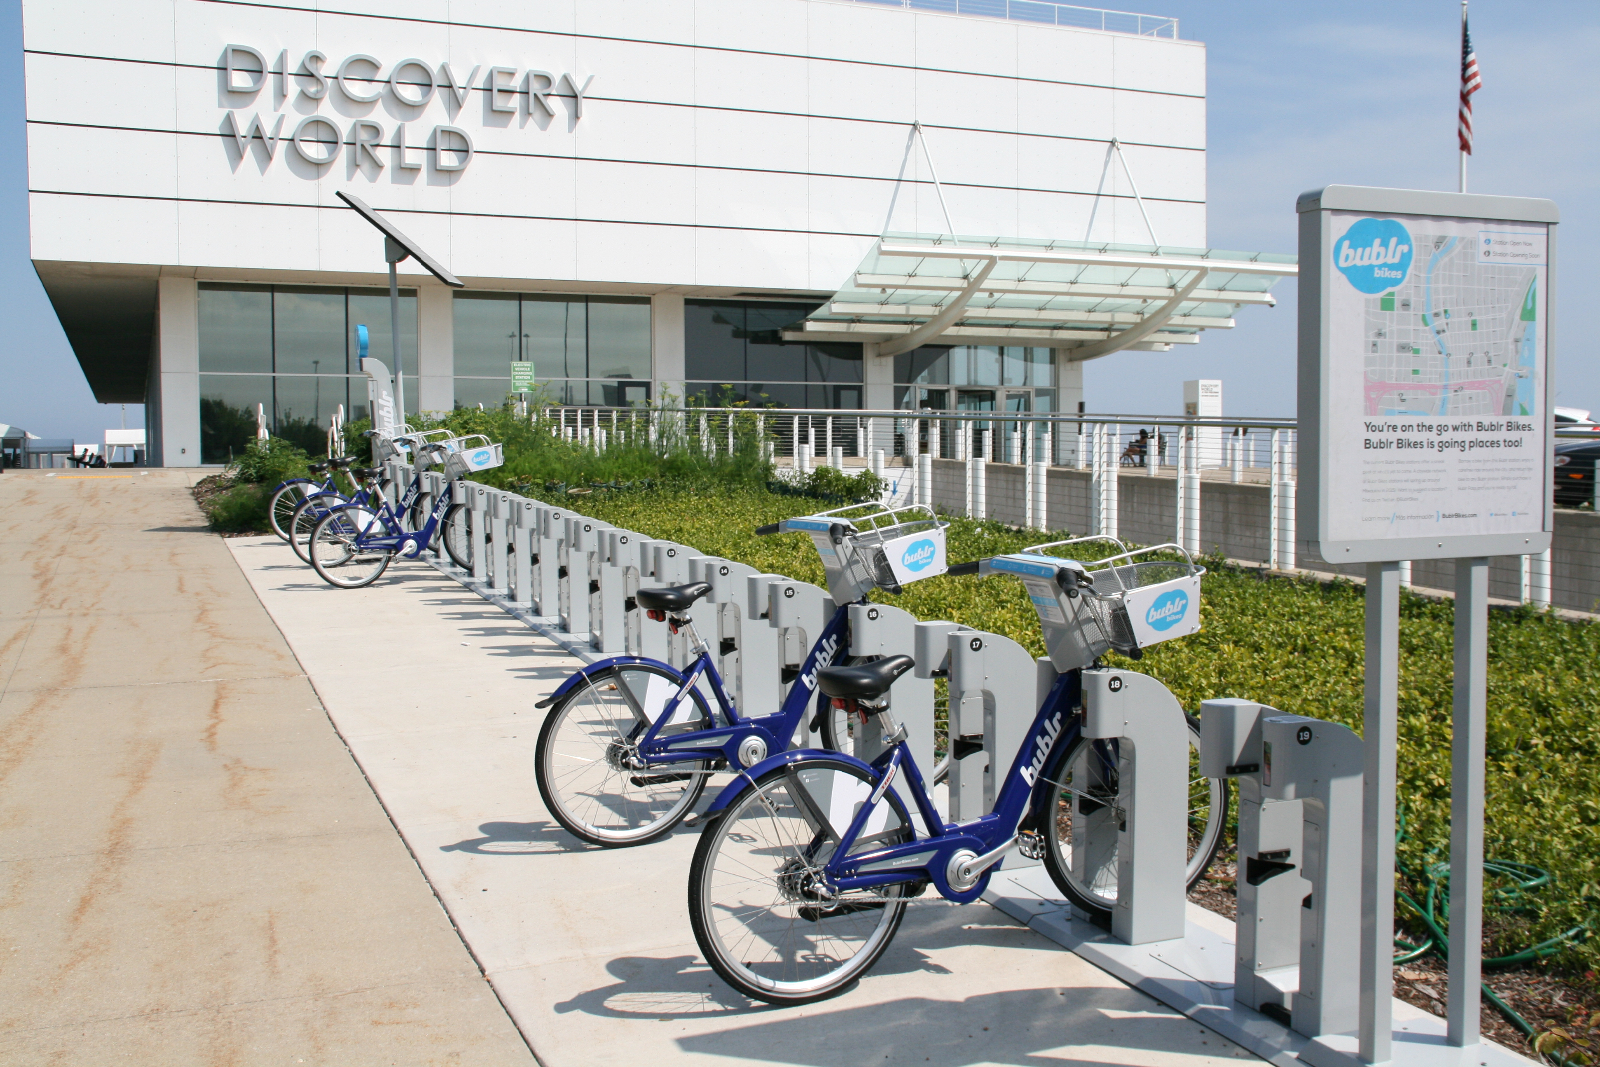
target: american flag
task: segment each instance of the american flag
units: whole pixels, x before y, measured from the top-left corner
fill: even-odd
[[[1481,88],[1481,79],[1466,20],[1463,17],[1460,99],[1458,118],[1458,134],[1460,149],[1463,153],[1471,154],[1473,138],[1471,118],[1472,109],[1470,96]]]

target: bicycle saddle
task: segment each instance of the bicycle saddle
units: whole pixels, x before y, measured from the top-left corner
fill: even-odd
[[[383,467],[362,467],[360,468],[352,467],[349,472],[354,476],[360,479],[372,478],[377,476],[382,473]]]
[[[828,697],[875,700],[888,690],[894,681],[914,666],[914,659],[905,655],[895,655],[882,658],[865,664],[824,668],[817,673],[817,685]]]
[[[712,588],[709,583],[699,582],[680,586],[655,589],[639,589],[635,595],[636,604],[642,609],[675,612],[685,611],[696,601],[708,594]]]
[[[328,462],[322,462],[320,463],[311,463],[306,466],[309,472],[316,473],[320,473],[327,470],[330,465]]]
[[[329,459],[326,465],[338,469],[342,469],[348,467],[355,461],[354,457],[337,457]]]

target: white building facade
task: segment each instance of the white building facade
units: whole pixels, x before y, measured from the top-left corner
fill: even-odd
[[[401,264],[401,337],[408,406],[432,411],[504,400],[513,360],[531,361],[548,396],[563,403],[623,405],[686,395],[824,408],[1004,405],[1071,412],[1081,400],[1081,366],[1063,349],[968,345],[885,358],[846,342],[805,343],[783,333],[838,291],[885,230],[1141,244],[1205,245],[1205,51],[1168,21],[1013,0],[570,0],[526,6],[437,0],[307,7],[173,0],[64,5],[24,0],[32,258],[98,400],[146,403],[150,462],[173,467],[224,462],[253,435],[258,404],[277,432],[315,447],[337,404],[359,419],[367,393],[356,371],[355,326],[369,326],[374,356],[387,359],[391,341],[382,237],[333,195],[343,189],[376,208],[467,284],[452,292],[409,261]],[[907,147],[919,122],[929,154]],[[1128,167],[1110,161],[1114,138]]]

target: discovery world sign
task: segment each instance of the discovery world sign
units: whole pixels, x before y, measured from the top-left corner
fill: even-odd
[[[218,65],[223,115],[220,129],[236,170],[253,152],[264,172],[273,164],[285,139],[305,176],[314,179],[347,152],[352,168],[382,170],[391,163],[398,170],[464,171],[474,156],[474,140],[461,123],[475,91],[482,94],[483,123],[521,123],[544,129],[565,110],[573,127],[582,119],[592,76],[511,66],[461,66],[409,57],[387,64],[370,54],[354,53],[333,64],[321,50],[307,50],[293,65],[288,48],[273,57],[247,44],[228,44]],[[372,108],[365,117],[322,113],[322,102],[343,100],[342,110]],[[430,124],[429,112],[441,106],[451,122]],[[391,129],[376,117],[379,111],[394,120]]]

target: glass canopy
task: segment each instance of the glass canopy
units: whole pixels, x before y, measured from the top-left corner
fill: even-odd
[[[1234,310],[1245,304],[1275,304],[1269,290],[1279,279],[1297,274],[1295,255],[1231,252],[1197,248],[901,233],[887,233],[877,241],[848,283],[785,337],[793,340],[878,342],[882,356],[929,344],[1045,345],[1072,350],[1068,358],[1091,358],[1124,348],[1166,350],[1174,343],[1194,343],[1203,329],[1232,328]]]

